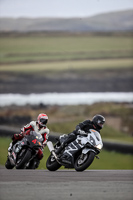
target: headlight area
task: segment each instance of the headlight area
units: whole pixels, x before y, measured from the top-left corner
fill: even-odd
[[[100,144],[99,144],[95,146],[97,149],[101,150],[102,149],[102,145]]]

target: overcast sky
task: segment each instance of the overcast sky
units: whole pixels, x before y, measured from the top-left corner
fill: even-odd
[[[102,13],[106,13],[112,11],[119,11],[129,9],[133,9],[133,0],[0,0],[0,17],[84,17],[91,16]]]

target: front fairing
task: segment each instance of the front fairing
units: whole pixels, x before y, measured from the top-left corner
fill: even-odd
[[[90,132],[90,134],[89,132],[87,137],[85,136],[78,135],[77,138],[77,140],[81,143],[79,144],[84,145],[88,143],[88,142],[92,145],[94,146],[98,146],[100,144],[103,148],[103,145],[102,140],[100,135],[97,131],[93,132],[95,131],[91,129]]]
[[[17,142],[14,146],[13,149],[14,153],[16,153],[16,154],[20,152],[21,149],[25,147],[26,148],[37,149],[42,147],[42,145],[43,139],[41,134],[37,134],[36,132],[32,132],[32,134],[28,135],[25,136],[22,140]]]
[[[79,135],[77,137],[77,141],[84,147],[85,147],[82,151],[82,153],[87,153],[89,148],[91,150],[94,151],[95,151],[96,148],[99,152],[102,148],[103,146],[103,144],[100,134],[96,131],[92,129],[90,129],[88,134],[87,137]]]
[[[42,147],[42,145],[43,139],[41,135],[41,137],[37,135],[28,135],[24,137],[21,143],[23,147],[24,146],[28,146],[30,148],[37,148]]]
[[[32,134],[31,135],[27,135],[20,141],[19,141],[15,144],[14,145],[12,151],[9,155],[10,162],[14,165],[15,165],[18,158],[19,156],[20,158],[22,153],[23,155],[23,151],[24,153],[26,149],[31,149],[32,152],[35,152],[32,154],[36,154],[36,153],[38,150],[38,149],[42,147],[42,145],[43,139],[41,134],[37,134],[36,132],[32,132]]]
[[[35,137],[35,139],[36,139],[40,142],[42,143],[43,142],[43,138],[41,134],[39,133],[37,133],[34,131],[33,130],[29,136]]]

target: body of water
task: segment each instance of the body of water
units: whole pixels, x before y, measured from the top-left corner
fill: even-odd
[[[0,105],[1,107],[4,106],[16,105],[23,106],[27,104],[34,105],[42,104],[47,105],[74,105],[85,104],[90,105],[97,102],[119,102],[117,103],[123,102],[132,103],[133,101],[133,92],[95,92],[97,93],[90,92],[86,92],[84,93],[52,93],[32,94],[26,94],[28,95],[20,94],[0,94]]]

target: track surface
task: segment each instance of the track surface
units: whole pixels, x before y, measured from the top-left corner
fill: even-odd
[[[133,170],[90,170],[82,172],[77,172],[73,170],[63,170],[52,172],[45,170],[12,170],[0,169],[0,200],[60,200],[70,200],[68,199],[77,200],[86,200],[91,199],[110,200],[114,199],[121,200],[129,200],[133,199]]]

